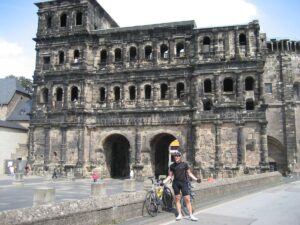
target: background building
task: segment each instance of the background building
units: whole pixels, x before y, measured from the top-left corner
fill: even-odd
[[[29,140],[30,149],[29,158],[36,172],[59,167],[63,171],[75,171],[78,176],[85,175],[97,166],[103,177],[127,177],[131,167],[137,176],[160,175],[168,172],[168,148],[171,142],[177,139],[184,150],[184,156],[194,169],[204,176],[213,172],[218,176],[227,176],[269,170],[269,158],[273,169],[284,171],[289,163],[295,163],[297,159],[296,101],[293,97],[293,84],[299,72],[298,54],[300,50],[299,42],[286,41],[282,43],[292,43],[271,48],[275,42],[267,43],[266,35],[261,35],[258,20],[242,25],[198,29],[193,21],[187,21],[121,28],[95,0],[59,0],[37,3],[39,20],[36,42],[37,57],[34,79],[35,86]]]

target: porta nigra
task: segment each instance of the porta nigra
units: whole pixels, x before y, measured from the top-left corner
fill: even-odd
[[[300,132],[300,41],[267,39],[267,35],[260,32],[259,21],[254,21],[241,25],[206,28],[197,28],[194,21],[186,21],[129,27],[120,27],[100,5],[96,0],[53,0],[36,3],[38,10],[38,26],[36,38],[36,66],[34,74],[34,90],[29,139],[29,160],[35,172],[50,171],[55,167],[65,172],[73,171],[76,176],[86,176],[92,169],[97,168],[103,177],[129,177],[130,168],[134,170],[137,177],[166,174],[168,169],[169,144],[177,138],[182,148],[184,159],[189,162],[196,174],[204,176],[211,174],[224,177],[273,170],[283,172],[297,168],[299,156]]]

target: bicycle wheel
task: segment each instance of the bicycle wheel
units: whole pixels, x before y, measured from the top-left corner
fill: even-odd
[[[184,197],[182,196],[180,201],[181,205],[181,210],[183,215],[188,215],[190,214],[185,202]],[[194,212],[194,200],[192,196],[190,196],[190,200],[192,208],[192,212]]]
[[[145,206],[149,215],[151,215],[153,217],[157,215],[158,211],[158,207],[156,203],[156,200],[155,193],[151,191],[152,192],[148,192],[145,199]]]
[[[163,206],[166,207],[164,208],[169,210],[173,208],[173,202],[174,200],[173,195],[169,187],[164,187],[162,198]]]

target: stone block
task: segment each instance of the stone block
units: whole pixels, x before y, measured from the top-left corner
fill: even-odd
[[[146,179],[146,181],[145,179],[143,185],[144,183],[144,190],[149,191],[147,190],[151,189],[152,185],[152,181],[150,179]]]
[[[104,196],[107,194],[106,191],[106,186],[104,182],[95,182],[91,184],[91,196],[95,197]]]
[[[24,179],[23,175],[24,177],[23,173],[15,173],[15,180],[13,182],[14,185],[23,186],[24,184]]]
[[[46,205],[53,204],[55,201],[55,188],[47,187],[40,187],[35,189],[34,188],[33,205],[33,206]]]
[[[128,192],[135,192],[136,190],[136,181],[132,179],[126,179],[125,181],[124,179],[123,187],[123,191]]]

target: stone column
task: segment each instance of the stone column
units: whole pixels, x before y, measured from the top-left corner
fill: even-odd
[[[106,186],[104,182],[95,182],[91,184],[91,196],[96,197],[106,196],[107,194],[106,190]]]
[[[66,161],[66,150],[67,136],[66,132],[67,134],[67,128],[68,127],[64,126],[62,127],[61,128],[61,138],[62,138],[61,142],[60,157],[61,164],[65,163]]]
[[[46,126],[44,127],[45,137],[45,142],[44,157],[44,161],[46,165],[50,163],[50,126]]]
[[[68,85],[66,82],[63,87],[63,106],[62,108],[66,110],[68,107]]]
[[[34,152],[34,128],[36,127],[32,126],[29,126],[29,153],[28,157],[29,157],[28,159],[30,164],[32,164],[35,159]]]
[[[222,167],[222,159],[221,142],[221,128],[222,122],[218,121],[216,122],[215,123],[215,149],[215,166],[216,170],[220,170]]]
[[[267,122],[262,122],[264,123],[261,123],[260,142],[261,140],[261,158],[260,162],[261,166],[267,167],[268,165],[268,153],[267,138],[267,134],[266,130],[267,126]]]
[[[237,152],[238,154],[237,165],[240,166],[245,164],[245,149],[244,128],[244,124],[240,124],[242,123],[238,124],[237,125],[238,132],[237,139]]]
[[[52,204],[55,202],[55,189],[50,187],[40,187],[35,189],[34,188],[33,202],[33,206],[47,205]]]
[[[79,133],[78,138],[78,162],[82,164],[84,161],[84,128],[83,126],[79,126],[78,129],[78,135]]]

